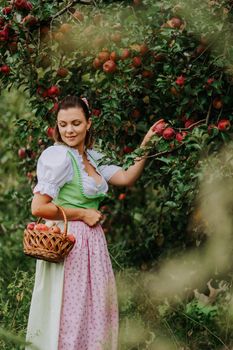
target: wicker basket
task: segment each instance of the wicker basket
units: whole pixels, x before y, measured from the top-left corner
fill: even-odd
[[[25,254],[31,257],[57,263],[62,262],[74,246],[75,242],[71,241],[67,236],[67,217],[62,207],[58,207],[61,211],[63,215],[64,219],[64,232],[58,233],[54,233],[52,228],[58,225],[51,226],[48,231],[32,229],[33,230],[26,228],[24,231],[23,245]],[[38,218],[37,225],[41,222],[42,218]]]

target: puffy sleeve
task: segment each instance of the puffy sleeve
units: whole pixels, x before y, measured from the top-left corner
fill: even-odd
[[[108,164],[103,164],[105,165],[100,165],[99,164],[98,169],[101,173],[107,182],[108,181],[111,179],[111,178],[117,171],[122,170],[122,167],[112,164],[106,165]],[[98,166],[98,163],[104,155],[101,153],[93,149],[89,151],[89,155],[94,159]]]
[[[42,152],[38,160],[37,167],[37,176],[38,182],[33,190],[33,194],[39,192],[42,194],[46,194],[53,198],[57,196],[61,187],[67,182],[71,181],[73,176],[73,170],[71,160],[67,153],[67,149],[61,146],[50,146]]]

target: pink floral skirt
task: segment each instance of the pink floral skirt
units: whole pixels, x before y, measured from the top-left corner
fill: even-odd
[[[63,293],[60,322],[58,350],[117,350],[118,336],[118,309],[116,285],[108,250],[105,235],[100,224],[94,227],[90,227],[81,221],[69,222],[69,232],[75,236],[76,242],[72,250],[64,261],[64,280]]]

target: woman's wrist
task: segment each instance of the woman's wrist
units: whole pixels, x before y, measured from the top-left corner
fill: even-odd
[[[85,208],[78,208],[77,211],[77,220],[83,220],[85,215]]]
[[[140,148],[145,148],[146,146],[146,144],[147,142],[143,140],[140,146]]]
[[[150,140],[150,138],[146,137],[144,137],[142,141],[140,146],[141,148],[145,148]]]

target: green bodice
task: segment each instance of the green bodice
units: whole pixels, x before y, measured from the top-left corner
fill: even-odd
[[[94,195],[89,195],[85,194],[83,189],[82,178],[80,170],[76,160],[73,154],[68,150],[68,154],[71,158],[73,169],[74,175],[71,181],[65,184],[60,190],[57,196],[52,202],[58,205],[67,208],[91,208],[98,209],[101,201],[106,197],[106,193],[100,192]]]

